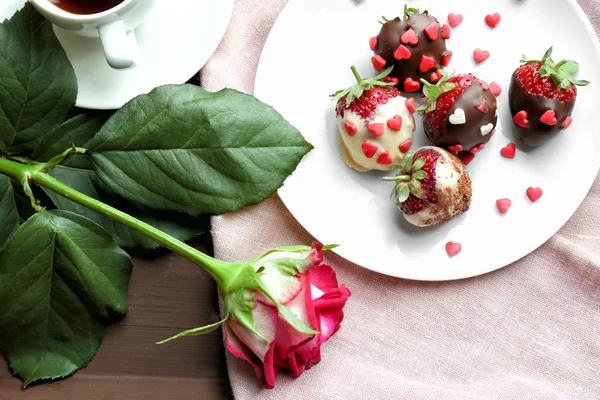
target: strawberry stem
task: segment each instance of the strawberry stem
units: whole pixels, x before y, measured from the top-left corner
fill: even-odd
[[[395,176],[381,178],[385,181],[393,181],[408,182],[412,179],[411,175],[397,175]]]
[[[355,66],[353,65],[352,64],[351,69],[359,85],[364,85],[364,82],[362,78],[358,72]]]

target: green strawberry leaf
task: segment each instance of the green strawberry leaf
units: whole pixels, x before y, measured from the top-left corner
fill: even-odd
[[[126,294],[132,266],[127,254],[116,246],[106,231],[88,219],[69,212],[44,210],[33,216],[14,233],[0,254],[0,349],[8,360],[13,373],[23,379],[25,386],[42,379],[54,379],[67,376],[86,366],[94,356],[102,340],[105,327],[114,313],[123,313],[127,311]]]
[[[210,222],[208,216],[198,217],[190,217],[180,213],[150,210],[142,206],[130,203],[119,196],[97,178],[93,171],[62,166],[58,166],[50,171],[49,174],[63,183],[91,197],[101,201],[129,214],[165,232],[179,240],[186,241],[209,231]],[[124,247],[132,247],[155,248],[159,246],[156,242],[116,221],[97,213],[50,190],[42,188],[55,205],[60,209],[73,212],[86,217],[100,225],[110,233],[117,244]]]
[[[33,150],[40,139],[50,131],[52,127],[61,123],[65,120],[75,104],[77,92],[77,81],[72,67],[54,33],[51,23],[44,19],[28,1],[22,10],[18,11],[11,19],[3,22],[0,26],[0,78],[0,116],[0,152],[15,153]]]
[[[413,163],[413,161],[414,153],[411,152],[406,154],[403,160],[403,168],[401,168],[405,171],[410,171],[412,167]]]
[[[573,83],[578,86],[586,86],[590,84],[590,81],[584,80],[577,80],[573,81]]]
[[[88,148],[95,171],[101,180],[119,195],[129,200],[151,208],[176,211],[192,215],[207,214],[220,214],[236,210],[248,205],[256,204],[271,196],[294,170],[302,158],[312,147],[293,126],[271,107],[248,95],[229,89],[211,93],[192,85],[167,85],[135,98],[114,114],[90,143]]]
[[[412,177],[417,180],[422,180],[426,178],[427,177],[427,173],[426,172],[422,170],[419,170],[414,173],[413,173]]]
[[[379,74],[374,78],[372,78],[372,80],[379,81],[383,80],[386,77],[391,73],[394,67],[393,65],[385,69]]]
[[[398,202],[402,203],[403,202],[407,200],[410,195],[410,189],[408,184],[403,184],[401,188],[398,193]]]
[[[409,188],[411,192],[412,193],[414,194],[415,192],[423,188],[420,182],[415,178],[409,182]],[[420,171],[418,172],[422,172],[424,171]]]
[[[413,171],[418,171],[422,169],[426,162],[426,159],[423,157],[419,157],[413,164]]]
[[[545,53],[542,58],[542,62],[546,62],[549,58],[550,59],[553,49],[553,47],[550,47]]]

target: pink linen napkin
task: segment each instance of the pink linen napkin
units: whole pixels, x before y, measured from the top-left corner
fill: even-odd
[[[227,361],[233,392],[237,399],[510,399],[600,399],[600,180],[597,180],[585,201],[570,221],[541,248],[514,264],[493,273],[467,280],[443,283],[416,282],[391,278],[368,271],[330,253],[327,258],[337,271],[339,280],[350,288],[353,294],[347,304],[341,330],[322,347],[322,361],[297,379],[280,372],[273,390],[260,389],[251,366],[229,355]],[[219,48],[201,73],[201,83],[209,90],[232,87],[249,93],[253,91],[255,73],[262,47],[272,25],[285,4],[285,0],[238,0],[229,29]],[[261,204],[235,213],[213,218],[213,232],[216,257],[228,260],[248,259],[265,250],[279,245],[309,243],[313,240],[290,214],[278,197],[274,196]],[[600,25],[600,0],[579,0],[598,32]]]

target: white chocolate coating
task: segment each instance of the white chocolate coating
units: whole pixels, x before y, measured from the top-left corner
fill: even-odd
[[[388,170],[390,165],[378,163],[378,158],[383,151],[387,151],[391,157],[393,163],[398,163],[404,158],[404,154],[399,147],[408,140],[412,140],[414,127],[412,115],[406,107],[406,98],[399,96],[388,100],[385,104],[378,106],[371,119],[365,120],[355,113],[345,109],[343,118],[338,117],[340,150],[346,163],[351,167],[361,172],[371,170]],[[379,138],[367,129],[368,123],[381,123],[384,127],[384,133]],[[402,118],[402,126],[399,131],[393,130],[387,126],[387,121],[399,114]],[[375,144],[378,148],[374,155],[370,158],[365,155],[362,146],[365,141]],[[357,132],[352,136],[347,133],[344,124],[347,120],[357,127]]]
[[[446,221],[466,210],[458,209],[454,206],[460,203],[464,195],[461,191],[460,179],[464,173],[467,177],[469,185],[469,191],[468,196],[470,202],[470,179],[463,164],[448,153],[436,147],[429,146],[424,148],[430,148],[441,154],[436,163],[435,174],[436,185],[435,188],[438,196],[446,196],[452,200],[453,205],[450,205],[444,209],[429,206],[418,212],[413,214],[404,214],[405,219],[412,225],[423,227],[430,226]]]

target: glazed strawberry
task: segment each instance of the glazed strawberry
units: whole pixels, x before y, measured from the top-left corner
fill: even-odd
[[[470,177],[465,167],[455,156],[440,148],[428,146],[407,155],[401,163],[391,167],[399,170],[397,175],[383,179],[395,182],[393,195],[406,220],[410,223],[417,226],[431,226],[447,221],[469,209],[471,201],[472,185]]]
[[[570,60],[565,60],[555,63],[551,57],[552,47],[544,55],[541,60],[527,60],[524,56],[521,61],[522,65],[513,73],[509,94],[509,103],[514,125],[520,140],[528,146],[535,147],[544,143],[560,131],[568,128],[573,120],[571,116],[577,96],[577,86],[587,86],[588,81],[575,79],[574,75],[579,71],[579,64]]]
[[[446,49],[446,39],[450,37],[450,27],[439,22],[435,17],[429,15],[427,11],[421,13],[416,9],[405,6],[402,18],[398,17],[391,20],[384,19],[379,35],[369,41],[371,48],[375,53],[371,60],[374,68],[379,71],[386,67],[393,66],[391,76],[397,78],[399,87],[408,92],[418,92],[422,91],[421,79],[429,80],[437,71],[448,65],[452,53]]]
[[[443,76],[435,86],[424,81],[424,92],[427,102],[418,109],[423,115],[424,130],[430,140],[437,146],[443,147],[454,153],[465,151],[475,153],[482,150],[493,134],[497,121],[497,103],[496,98],[489,86],[470,74],[454,76],[448,76],[446,72],[442,71]]]
[[[345,162],[351,167],[359,171],[376,170],[388,170],[391,164],[401,162],[411,146],[414,128],[414,100],[410,101],[406,99],[394,85],[393,79],[389,79],[388,74],[392,71],[391,66],[375,78],[363,79],[353,65],[352,71],[357,81],[356,85],[344,90],[340,90],[331,96],[337,102],[336,109],[339,131],[338,143]]]

